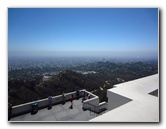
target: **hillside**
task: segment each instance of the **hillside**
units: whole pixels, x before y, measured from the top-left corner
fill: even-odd
[[[98,89],[100,84],[98,83],[93,79],[83,75],[79,73],[74,72],[69,70],[66,70],[56,75],[51,78],[51,80],[43,82],[44,81],[40,81],[40,83],[35,85],[30,81],[17,80],[9,80],[9,86],[8,90],[9,96],[9,102],[15,104],[13,105],[18,105],[18,104],[36,100],[39,99],[47,98],[49,96],[54,96],[62,94],[62,92],[70,92],[75,91],[78,89],[87,89],[88,91],[92,91],[96,89]]]
[[[8,83],[8,98],[9,102],[15,105],[32,101],[45,98],[49,96],[53,96],[58,95],[63,93],[61,92],[70,92],[74,91],[78,89],[85,89],[92,92],[100,97],[100,101],[102,101],[106,100],[106,93],[107,89],[112,88],[114,84],[122,83],[128,81],[142,77],[148,76],[154,74],[158,72],[158,68],[157,64],[151,64],[139,62],[120,64],[122,63],[100,62],[96,62],[98,63],[94,63],[77,67],[73,67],[68,70],[65,70],[56,75],[53,75],[51,79],[47,81],[42,81],[42,76],[35,76],[31,78],[26,78],[25,76],[22,78],[9,78]],[[82,73],[76,72],[78,71],[95,71],[95,73],[84,74]],[[16,73],[17,76],[20,73]]]

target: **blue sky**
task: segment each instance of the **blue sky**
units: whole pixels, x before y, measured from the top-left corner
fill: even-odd
[[[141,56],[148,57],[157,57],[158,49],[158,9],[154,8],[149,8],[145,9],[139,8],[135,9],[129,8],[120,9],[116,8],[62,8],[35,8],[8,8],[8,48],[9,56],[11,55],[20,56],[18,55],[31,56],[43,56],[45,55],[52,56],[56,55],[61,56],[83,56],[81,55],[87,56],[91,55],[92,56],[108,56],[112,55],[121,56],[130,56],[132,55],[137,57]]]

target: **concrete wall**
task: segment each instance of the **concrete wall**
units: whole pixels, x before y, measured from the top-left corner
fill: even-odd
[[[97,112],[101,109],[107,109],[108,108],[108,104],[105,102],[99,103],[99,97],[91,93],[89,94],[91,94],[91,98],[84,101],[83,104],[83,108],[89,110],[96,112]]]
[[[120,95],[112,92],[108,90],[107,90],[108,104],[108,110],[111,110],[116,108],[131,101],[132,101],[132,100],[126,97]]]
[[[15,106],[12,107],[12,117],[13,117],[23,114],[31,112],[32,108],[32,103],[36,103],[38,104],[38,108],[39,110],[43,108],[47,108],[49,106],[48,99],[49,98],[44,98],[46,99],[43,99],[27,103]],[[107,105],[106,102],[100,103],[99,102],[99,97],[93,94],[92,93],[85,90],[80,90],[79,93],[80,96],[78,97],[83,97],[84,93],[86,98],[87,95],[90,95],[90,98],[86,100],[84,100],[83,105],[84,108],[94,107],[93,108],[95,107],[93,106],[101,108],[105,107],[106,109]],[[63,98],[62,95],[57,95],[59,96],[53,96],[52,99],[52,105],[62,104],[61,103],[63,102]],[[71,95],[73,95],[73,99],[76,99],[76,91],[73,92],[67,93],[66,94],[65,101],[70,101]],[[88,105],[91,104],[92,106]],[[90,104],[87,104],[88,103]]]
[[[108,103],[106,102],[101,102],[100,104],[99,102],[98,110],[107,109],[108,109]]]
[[[27,113],[31,112],[32,108],[31,104],[33,103],[37,103],[38,105],[38,109],[40,109],[48,107],[48,98],[44,99],[43,99],[27,103],[15,106],[12,107],[12,117]],[[59,104],[63,102],[63,98],[62,95],[60,95],[52,97],[52,105],[54,105]],[[73,99],[77,98],[76,97],[76,93],[75,95],[76,92],[69,92],[71,93],[66,93],[65,101],[70,101],[71,94],[72,96],[73,94]],[[82,92],[85,90],[80,90],[80,96],[78,97],[82,97]]]

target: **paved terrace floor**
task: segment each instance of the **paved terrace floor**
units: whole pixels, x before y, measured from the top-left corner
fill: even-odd
[[[73,100],[73,109],[69,109],[71,102],[67,102],[63,105],[61,104],[53,106],[52,109],[48,110],[47,108],[39,110],[37,114],[33,115],[30,114],[32,113],[29,113],[15,117],[10,119],[10,121],[19,121],[17,122],[24,121],[56,121],[88,121],[93,118],[96,117],[96,114],[92,113],[91,115],[90,112],[91,111],[83,111],[82,108],[82,100],[81,98],[78,100]]]

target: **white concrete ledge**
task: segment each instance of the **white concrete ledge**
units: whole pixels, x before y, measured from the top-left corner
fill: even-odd
[[[94,112],[98,114],[103,111],[108,109],[108,105],[107,102],[103,102],[99,103],[99,97],[91,93],[92,98],[89,99],[84,101],[83,104],[83,108],[84,110],[88,110]]]
[[[118,84],[115,88],[109,89],[107,90],[108,104],[108,112],[102,115],[90,120],[92,122],[159,122],[159,97],[153,96],[155,95],[150,95],[149,93],[158,89],[158,93],[159,91],[159,73],[154,75],[138,79],[124,83]]]

